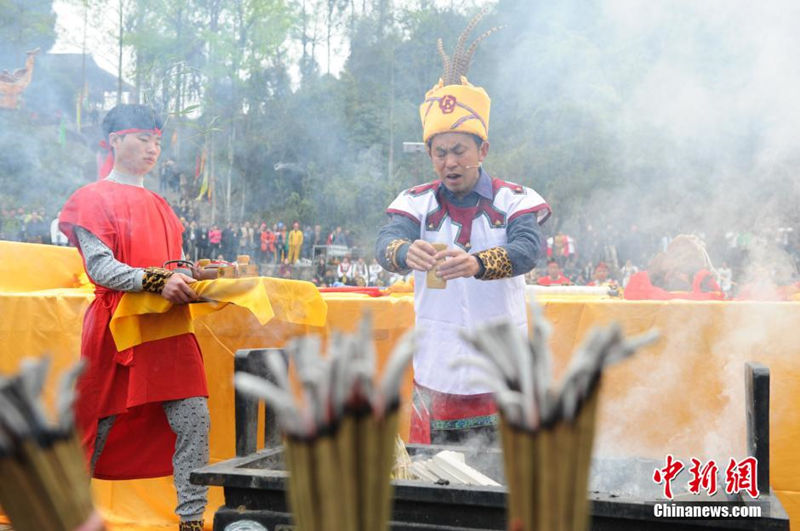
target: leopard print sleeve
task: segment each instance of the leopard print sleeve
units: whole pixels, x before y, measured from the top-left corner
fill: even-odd
[[[410,241],[403,239],[396,239],[391,242],[386,248],[385,256],[386,262],[392,266],[392,270],[399,271],[404,268],[399,264],[397,260],[397,256],[398,252],[403,245],[412,243]]]
[[[160,294],[168,280],[172,276],[173,272],[164,268],[154,267],[148,267],[144,269],[144,275],[142,283],[142,290],[148,292],[158,294]]]
[[[481,280],[492,280],[506,278],[513,276],[513,270],[511,261],[508,253],[506,249],[502,247],[494,247],[474,254],[483,266],[483,271],[475,277]]]

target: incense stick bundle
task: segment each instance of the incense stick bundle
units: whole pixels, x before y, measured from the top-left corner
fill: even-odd
[[[47,420],[41,401],[41,395],[49,365],[48,357],[37,360],[24,360],[19,373],[9,378],[0,377],[0,478],[0,502],[16,530],[71,531],[90,520],[94,521],[98,518],[93,508],[89,479],[82,450],[75,433],[72,409],[75,397],[74,384],[83,367],[80,363],[61,376],[57,408],[57,422],[54,426]]]
[[[574,355],[560,386],[556,388],[552,381],[549,339],[551,328],[543,316],[541,308],[533,301],[530,309],[533,335],[529,340],[512,324],[506,321],[493,323],[462,335],[484,358],[459,360],[453,366],[468,365],[484,368],[485,376],[478,381],[494,390],[500,416],[500,432],[508,490],[508,529],[515,531],[583,531],[589,525],[587,492],[600,382],[604,367],[631,356],[637,349],[657,339],[654,331],[626,340],[617,324],[593,329]]]
[[[370,318],[365,318],[355,336],[335,335],[330,340],[327,358],[320,356],[322,342],[317,337],[302,337],[290,343],[287,348],[302,387],[302,398],[294,397],[287,376],[287,368],[281,356],[273,356],[266,361],[272,372],[278,376],[276,384],[247,373],[237,372],[235,378],[236,389],[263,400],[276,411],[279,423],[285,434],[284,446],[289,474],[288,499],[295,523],[300,531],[374,531],[388,528],[392,501],[391,475],[396,463],[400,380],[413,355],[414,345],[412,336],[408,335],[399,342],[387,363],[379,382],[375,383],[375,355]]]
[[[394,463],[391,474],[391,479],[405,479],[403,480],[413,479],[410,469],[412,463],[404,442],[398,433],[395,438],[394,453]]]

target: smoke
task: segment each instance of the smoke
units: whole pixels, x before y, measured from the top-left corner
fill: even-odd
[[[65,197],[86,180],[85,175],[91,174],[94,161],[91,151],[81,142],[71,137],[67,137],[63,146],[59,141],[59,125],[38,123],[21,111],[3,111],[0,116],[0,208],[44,209],[46,216],[53,216],[63,204]]]
[[[693,232],[705,238],[713,265],[729,264],[736,284],[760,278],[783,285],[796,280],[799,184],[795,171],[800,155],[795,133],[800,126],[798,36],[794,26],[800,6],[785,0],[756,5],[742,0],[700,2],[611,0],[604,2],[538,3],[530,9],[512,9],[516,2],[500,0],[497,13],[509,26],[495,48],[476,58],[473,80],[488,79],[487,89],[493,97],[492,153],[486,163],[488,170],[532,186],[551,202],[556,213],[548,228],[575,234],[579,253],[588,253],[590,233],[618,245],[621,261],[631,257],[641,266],[655,254],[661,238]],[[666,453],[724,463],[745,453],[744,362],[755,359],[771,368],[773,387],[771,410],[774,452],[788,452],[778,431],[792,425],[790,390],[796,370],[791,367],[794,309],[774,304],[637,303],[624,312],[637,333],[656,323],[664,334],[661,342],[607,373],[596,444],[596,455],[639,456],[663,460]],[[492,70],[478,66],[488,55],[497,59]]]
[[[494,49],[477,58],[475,68],[493,96],[493,150],[486,167],[535,187],[554,205],[557,217],[549,229],[581,233],[587,224],[605,227],[607,223],[622,236],[635,224],[640,231],[658,236],[688,232],[704,234],[716,252],[725,231],[769,233],[781,225],[798,225],[798,214],[793,204],[800,188],[793,169],[800,158],[800,149],[792,134],[800,125],[800,107],[795,102],[800,82],[800,63],[796,55],[800,39],[794,27],[800,5],[782,0],[764,6],[741,0],[700,2],[615,0],[604,2],[539,4],[527,11],[513,8],[515,1],[499,1],[498,16],[509,25]],[[479,66],[488,54],[497,61],[491,68]],[[656,251],[651,243],[643,254],[651,255]]]
[[[731,457],[738,460],[746,455],[745,386],[744,368],[747,361],[761,362],[770,368],[771,376],[770,417],[773,479],[785,469],[774,456],[793,455],[793,442],[788,435],[796,421],[792,396],[796,389],[795,332],[798,310],[783,304],[750,302],[746,303],[696,303],[658,307],[647,303],[635,303],[642,322],[654,320],[663,328],[663,341],[606,372],[595,445],[595,456],[629,457],[634,456],[662,460],[668,452],[687,463],[691,456],[705,463],[713,459],[722,470]],[[786,478],[780,477],[774,484]]]

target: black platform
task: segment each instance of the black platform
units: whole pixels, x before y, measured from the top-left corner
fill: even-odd
[[[678,481],[673,481],[674,500],[662,499],[661,487],[650,479],[654,470],[665,465],[659,462],[639,459],[606,459],[593,461],[589,496],[591,501],[592,530],[676,530],[745,529],[769,531],[789,530],[788,517],[778,499],[771,495],[761,495],[756,501],[744,496],[729,496],[720,491],[712,498],[686,492],[687,473],[683,473]],[[192,482],[224,487],[225,505],[215,514],[214,531],[224,531],[230,523],[257,522],[270,531],[291,524],[285,493],[287,476],[280,447],[261,451],[252,455],[229,460],[192,472]],[[484,487],[437,485],[416,481],[394,481],[394,503],[391,528],[395,530],[440,531],[488,529],[501,530],[506,528],[506,487]],[[679,504],[684,502],[761,507],[761,516],[757,518],[692,520],[654,517],[654,505],[658,503]],[[464,452],[467,463],[489,476],[502,482],[502,455],[496,448],[477,453],[471,449],[449,446],[407,445],[412,456],[427,456],[445,449]]]

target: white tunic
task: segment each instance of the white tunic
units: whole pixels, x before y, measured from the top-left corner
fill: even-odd
[[[469,395],[489,392],[488,388],[475,380],[483,376],[477,369],[470,367],[450,368],[453,361],[464,357],[477,355],[471,347],[460,338],[459,332],[498,318],[510,318],[522,331],[527,333],[527,318],[524,295],[524,280],[522,275],[496,280],[480,280],[473,278],[460,278],[447,281],[446,289],[427,289],[425,272],[415,271],[415,296],[416,328],[423,334],[413,361],[415,381],[421,385],[442,393]],[[481,197],[476,207],[456,207],[446,201],[442,193],[437,194],[439,181],[405,190],[390,204],[387,213],[400,214],[416,220],[420,226],[420,239],[434,243],[445,243],[451,248],[458,246],[472,253],[507,244],[506,228],[509,221],[522,214],[535,213],[540,222],[549,215],[549,208],[541,196],[532,189],[492,178],[493,202]]]

